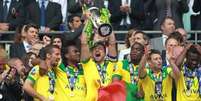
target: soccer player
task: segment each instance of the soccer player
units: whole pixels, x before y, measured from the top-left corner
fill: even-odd
[[[198,45],[196,45],[188,44],[181,53],[178,58],[176,62],[178,66],[179,68],[180,66],[181,75],[180,73],[179,78],[177,84],[177,100],[180,101],[201,101],[201,67],[200,63],[201,51],[201,47]],[[185,59],[187,60],[184,60]]]
[[[170,61],[170,66],[166,66],[162,67],[162,61],[161,56],[159,51],[155,50],[151,50],[150,54],[146,51],[140,63],[139,72],[139,77],[142,81],[142,88],[144,91],[144,100],[147,101],[171,101],[172,96],[171,91],[172,93],[172,78],[174,78],[176,82],[178,78],[180,73],[179,69],[177,67],[174,62],[176,62],[175,61],[172,54],[171,53],[168,57],[169,63]],[[146,61],[148,63],[149,67],[150,68],[145,68]]]
[[[144,53],[144,46],[141,44],[137,42],[136,42],[132,45],[131,49],[130,56],[131,61],[125,60],[118,62],[116,66],[117,66],[117,70],[116,70],[114,75],[113,76],[113,80],[119,79],[117,80],[123,80],[127,82],[128,83],[130,83],[126,85],[131,85],[126,87],[129,87],[125,90],[127,90],[127,100],[128,101],[128,100],[133,101],[133,100],[137,101],[140,100],[141,97],[143,97],[143,92],[138,92],[139,90],[138,86],[140,87],[141,84],[137,81],[139,81],[138,74],[139,64],[142,57]],[[133,93],[133,94],[128,95],[129,91]],[[133,96],[131,97],[129,98],[131,98],[133,99],[131,100],[128,98],[130,97],[128,96]]]
[[[87,88],[87,90],[86,101],[96,101],[98,96],[98,89],[102,86],[106,86],[111,83],[112,79],[112,75],[115,68],[114,69],[115,60],[117,55],[116,50],[116,41],[114,33],[112,33],[108,38],[108,42],[107,40],[108,46],[108,53],[107,57],[110,59],[106,60],[106,44],[105,46],[104,42],[96,42],[94,46],[92,48],[90,52],[89,47],[87,43],[87,39],[85,33],[83,33],[81,39],[81,60],[83,63],[84,74],[86,82]]]
[[[80,53],[78,49],[74,43],[72,42],[68,42],[66,46],[64,46],[64,56],[63,63],[60,64],[58,68],[55,69],[57,79],[56,82],[56,86],[55,86],[57,90],[54,92],[56,93],[55,100],[58,101],[85,101],[86,93],[86,87],[82,65],[83,64],[79,63],[80,61]]]
[[[49,45],[44,48],[45,58],[45,60],[40,62],[40,65],[33,67],[28,76],[23,86],[24,90],[30,95],[34,98],[34,101],[43,101],[54,100],[55,83],[56,79],[55,74],[52,69],[57,66],[61,58],[60,48],[58,46],[50,45]]]

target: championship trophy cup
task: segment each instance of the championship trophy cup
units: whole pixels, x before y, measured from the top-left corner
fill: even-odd
[[[88,41],[89,47],[93,46],[93,37],[95,33],[97,33],[101,36],[104,37],[109,36],[112,32],[112,26],[111,26],[109,21],[110,15],[109,10],[105,8],[100,8],[100,9],[96,7],[91,7],[87,9],[85,5],[83,7],[84,12],[85,11],[86,11],[90,12],[91,16],[90,16],[85,24],[83,31],[84,32],[87,34]]]

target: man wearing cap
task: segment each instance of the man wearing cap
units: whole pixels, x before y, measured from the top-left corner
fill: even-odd
[[[102,87],[106,86],[112,82],[112,75],[115,69],[116,55],[117,57],[116,48],[116,41],[114,33],[103,39],[109,38],[108,39],[108,40],[104,42],[100,41],[96,42],[91,49],[91,52],[87,43],[87,38],[85,33],[83,33],[81,37],[81,60],[83,63],[83,67],[84,73],[87,89],[86,101],[96,101],[98,98],[98,89]],[[106,52],[106,46],[105,42],[109,43],[108,44],[108,54]],[[107,58],[106,59],[106,54],[107,54]]]

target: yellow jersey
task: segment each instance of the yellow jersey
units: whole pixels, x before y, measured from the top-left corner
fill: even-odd
[[[74,86],[74,89],[71,91],[69,80],[70,80],[67,75],[67,70],[64,64],[61,63],[60,66],[55,69],[56,76],[57,76],[55,88],[56,88],[55,95],[55,101],[85,101],[86,93],[86,85],[84,77],[83,69],[81,65],[82,64],[79,64],[78,73]],[[72,67],[68,66],[69,73],[74,76],[75,75],[75,71],[77,71]]]
[[[135,96],[132,95],[135,94],[139,91],[142,90],[141,81],[138,76],[138,67],[139,69],[138,65],[135,65],[131,63],[130,64],[128,60],[125,60],[117,62],[116,67],[115,65],[116,69],[113,75],[113,78],[116,77],[121,80],[122,80],[128,83],[128,85],[131,85],[129,86],[128,86],[126,90],[130,90],[128,91],[127,92],[127,96],[132,96],[130,97],[134,99],[133,100],[137,101],[141,100],[139,101],[142,101],[142,99],[138,98]],[[129,94],[130,91],[133,94]],[[135,88],[137,89],[134,89]]]
[[[162,82],[162,96],[160,97],[156,94],[155,93],[155,82],[151,76],[153,74],[151,69],[146,69],[147,75],[141,80],[142,84],[142,88],[144,91],[144,101],[161,101],[161,99],[163,99],[162,101],[171,101],[172,99],[172,77],[168,74],[170,74],[171,71],[172,73],[172,69],[168,67],[166,67],[162,69],[162,79],[163,77]]]
[[[138,76],[138,65],[131,64],[127,61],[129,60],[125,60],[117,62],[116,66],[115,64],[116,69],[113,75],[113,77],[117,77],[122,80],[126,81],[127,83],[131,83],[131,71],[130,68],[132,68],[133,73],[132,73],[134,76],[132,79],[132,80],[136,79],[135,80],[138,84],[138,79],[139,81]]]
[[[103,83],[100,75],[100,73],[99,75],[97,64],[91,59],[89,60],[87,62],[83,63],[84,76],[86,81],[87,88],[87,92],[86,101],[97,101],[98,93],[98,91],[99,87],[104,86],[106,86],[112,82],[112,77],[114,69],[114,67],[115,63],[109,61],[105,61],[105,63],[101,64],[100,68],[103,69],[105,65],[106,73],[107,74],[103,77],[105,77],[103,81],[104,81]]]
[[[51,94],[49,90],[50,86],[49,76],[47,75],[43,75],[42,77],[39,73],[39,67],[38,65],[34,67],[33,67],[31,71],[30,71],[28,76],[27,79],[32,81],[34,84],[34,88],[38,94],[39,93],[41,95],[42,95],[47,98],[52,97],[54,97],[55,93]],[[39,101],[38,99],[34,98],[34,101]],[[51,73],[49,72],[53,73],[53,71],[49,70],[48,74],[49,73]]]
[[[185,82],[184,71],[182,70],[180,74],[180,76],[177,82],[176,81],[177,87],[177,101],[201,101],[201,97],[199,97],[199,90],[198,92],[199,88],[199,81],[196,75],[193,79],[192,77],[193,80],[192,85],[190,89],[191,90],[187,90]]]

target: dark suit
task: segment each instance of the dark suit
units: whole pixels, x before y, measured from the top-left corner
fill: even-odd
[[[78,2],[76,2],[76,0],[68,0],[68,7],[67,5],[68,9],[68,12],[71,14],[75,14],[82,15],[82,4]],[[90,7],[94,6],[95,7],[102,8],[104,4],[104,1],[102,0],[92,0],[94,1],[91,1],[95,3],[92,5],[87,5]],[[78,0],[78,1],[82,2],[84,0]]]
[[[163,50],[165,50],[165,46],[163,44],[163,37],[161,37],[163,36],[151,39],[151,48],[154,49],[158,50],[162,53]]]
[[[36,0],[20,0],[18,1],[22,3],[24,7],[28,6],[29,4],[35,1]]]
[[[183,23],[182,18],[183,13],[189,12],[188,11],[188,7],[187,0],[180,0],[182,1],[175,0],[171,0],[171,8],[172,18],[174,19],[176,27],[183,27]],[[158,20],[157,21],[155,25],[154,24],[154,29],[156,30],[160,30],[160,25],[162,21],[166,16],[166,1],[164,0],[152,0],[153,2],[155,1],[155,5],[152,6],[156,6],[156,11],[158,12],[156,12]]]
[[[130,6],[131,10],[131,14],[130,12],[129,15],[131,23],[130,27],[133,28],[133,27],[140,28],[141,22],[144,18],[144,5],[142,0],[130,0],[131,2]],[[122,4],[122,0],[109,0],[109,8],[111,15],[111,16],[110,20],[115,30],[119,28],[117,27],[121,25],[120,24],[123,18],[126,18],[127,14],[124,12],[120,11],[120,7]]]
[[[201,1],[199,0],[194,0],[193,9],[193,11],[197,13],[197,12],[201,12]],[[195,30],[201,30],[201,13],[197,16],[196,20],[197,19],[195,23],[197,25],[193,27],[195,27]]]
[[[23,43],[22,42],[18,44],[12,44],[10,48],[10,56],[11,58],[16,57],[20,58],[20,59],[24,56],[26,55],[26,51]]]
[[[60,25],[62,22],[61,6],[58,3],[50,2],[50,0],[46,8],[45,13],[45,27],[48,27],[53,30],[58,30]],[[34,23],[38,25],[39,27],[40,25],[40,10],[39,3],[37,2],[32,2],[32,3],[28,5],[27,10],[27,15],[28,13],[27,19],[27,23]]]
[[[21,3],[14,0],[12,0],[10,5],[6,21],[3,21],[3,0],[0,0],[0,23],[9,23],[9,30],[15,30],[16,27],[23,24],[25,19],[24,20],[25,16],[25,12],[22,4]]]
[[[154,22],[155,19],[156,21],[156,6],[152,6],[155,5],[154,2],[153,2],[150,0],[142,0],[144,1],[144,5],[145,19],[143,21],[143,27],[142,25],[144,31],[145,30],[153,30]]]

